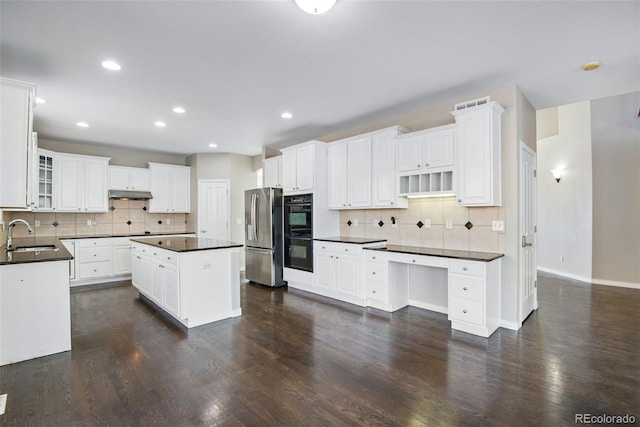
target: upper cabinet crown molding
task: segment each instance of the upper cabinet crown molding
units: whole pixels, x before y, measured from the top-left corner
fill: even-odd
[[[455,153],[456,161],[456,198],[459,206],[501,206],[501,115],[505,109],[497,103],[482,99],[482,103],[462,103],[456,105],[456,110],[452,112],[456,121],[456,149]]]

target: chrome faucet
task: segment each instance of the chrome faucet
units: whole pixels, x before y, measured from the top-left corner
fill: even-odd
[[[15,227],[16,223],[22,223],[26,226],[29,233],[33,233],[33,229],[31,227],[28,222],[22,219],[15,219],[8,223],[7,239],[6,250],[9,251],[13,250],[12,233],[13,228]]]

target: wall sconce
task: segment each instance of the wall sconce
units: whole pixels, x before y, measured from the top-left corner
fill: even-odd
[[[563,173],[563,169],[553,169],[555,170],[551,170],[551,172],[555,180],[559,183],[562,177]]]

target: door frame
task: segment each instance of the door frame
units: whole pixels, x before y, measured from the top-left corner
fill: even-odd
[[[230,224],[231,219],[230,212],[231,208],[230,203],[230,179],[198,179],[197,198],[198,202],[197,206],[196,219],[197,228],[196,229],[196,236],[200,238],[200,231],[202,227],[200,216],[200,192],[202,184],[226,184],[227,190],[227,216],[228,220],[227,227],[227,236],[226,240],[230,242],[231,222]]]
[[[523,151],[532,156],[535,167],[534,169],[535,173],[533,183],[533,200],[531,216],[533,219],[535,230],[533,235],[534,261],[535,270],[533,271],[535,283],[534,296],[533,311],[538,310],[537,273],[537,258],[536,254],[537,248],[537,153],[522,141],[519,142],[518,159],[519,178],[518,189],[518,206],[519,210],[518,223],[518,243],[523,235],[523,225],[522,220],[525,192],[522,191],[522,173],[521,169],[523,158]],[[524,287],[523,278],[524,261],[523,248],[520,243],[518,246],[518,290],[517,297],[518,311],[517,309],[519,326],[521,326],[530,313],[523,313],[523,291]]]

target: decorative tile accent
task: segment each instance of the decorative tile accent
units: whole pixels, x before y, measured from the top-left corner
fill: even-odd
[[[384,223],[382,220],[378,222],[379,227],[381,227],[385,224]]]
[[[348,220],[347,223],[348,226],[351,226],[352,225],[352,221],[350,220]]]
[[[133,223],[130,221],[125,222],[128,224],[126,225],[130,225],[129,226]]]
[[[468,230],[472,230],[470,229],[474,226],[473,225],[470,221],[466,223],[465,226]]]
[[[147,211],[147,207],[145,206],[143,206],[142,209],[143,211]]]
[[[160,225],[163,223],[162,220],[158,220],[157,223]]]
[[[425,224],[421,221],[417,221],[419,222],[416,224],[419,228],[422,228],[424,225]]]
[[[109,207],[109,210],[114,211],[116,209],[115,206],[113,206],[113,205]]]
[[[55,227],[57,227],[61,224],[59,222],[55,221],[51,224]]]

